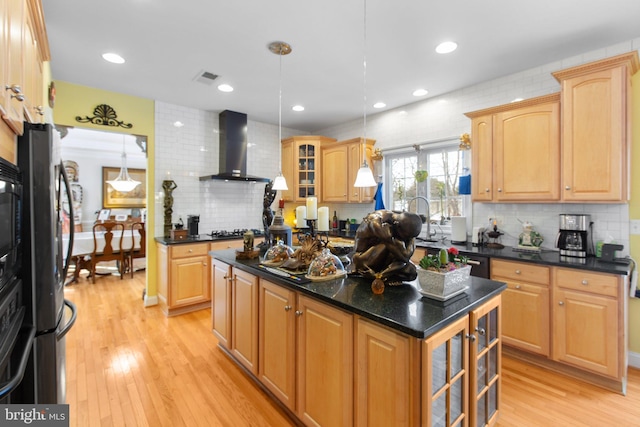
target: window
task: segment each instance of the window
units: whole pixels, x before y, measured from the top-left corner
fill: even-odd
[[[434,144],[429,148],[417,148],[411,151],[385,153],[386,176],[388,208],[394,210],[405,210],[426,215],[426,204],[420,200],[414,200],[409,207],[409,201],[416,197],[427,197],[430,207],[430,220],[442,223],[454,216],[464,216],[467,208],[465,201],[459,193],[459,177],[467,173],[465,166],[464,151],[459,151],[457,140],[439,144]]]

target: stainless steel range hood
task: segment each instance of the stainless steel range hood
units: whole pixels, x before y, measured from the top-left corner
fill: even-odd
[[[269,182],[271,179],[249,175],[246,173],[247,153],[247,114],[226,110],[219,114],[220,143],[219,144],[219,173],[200,177],[200,181],[213,180],[255,182]]]

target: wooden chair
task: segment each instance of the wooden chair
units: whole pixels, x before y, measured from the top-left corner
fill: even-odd
[[[117,261],[120,278],[123,279],[125,263],[125,254],[122,249],[123,234],[125,228],[123,224],[113,221],[106,221],[94,224],[93,228],[94,248],[91,255],[90,266],[92,281],[95,284],[96,270],[96,266],[99,262],[112,261]],[[119,244],[117,248],[113,248],[112,244],[113,238],[116,234],[119,238]],[[101,233],[104,231],[103,237],[98,237],[96,233]]]
[[[131,278],[133,278],[134,269],[133,266],[133,260],[137,258],[146,258],[146,236],[145,223],[141,222],[131,224],[132,238],[132,244],[128,259],[128,267],[131,274]],[[139,248],[136,248],[136,229],[139,234]]]

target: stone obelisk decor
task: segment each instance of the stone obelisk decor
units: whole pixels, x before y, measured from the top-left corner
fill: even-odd
[[[172,180],[164,180],[162,185],[164,192],[164,237],[169,238],[171,234],[172,225],[173,201],[172,192],[177,188],[177,184]]]

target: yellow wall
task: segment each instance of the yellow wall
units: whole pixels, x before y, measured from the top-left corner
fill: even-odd
[[[155,244],[153,244],[154,216],[154,175],[155,165],[154,138],[155,118],[154,101],[147,99],[97,89],[61,81],[55,81],[57,95],[53,112],[54,123],[63,125],[107,131],[138,134],[147,136],[147,213],[147,284],[147,297],[153,297],[157,296]],[[116,111],[118,120],[134,125],[131,129],[85,123],[80,123],[74,119],[78,116],[83,117],[87,116],[92,117],[94,108],[102,103],[110,106]]]
[[[632,132],[631,175],[631,198],[629,206],[629,215],[630,219],[640,219],[640,71],[632,78],[632,94],[633,98],[632,117]],[[640,354],[640,299],[631,299],[629,303],[629,333],[630,337],[629,346],[630,351]],[[640,263],[640,235],[630,235],[630,256]]]

